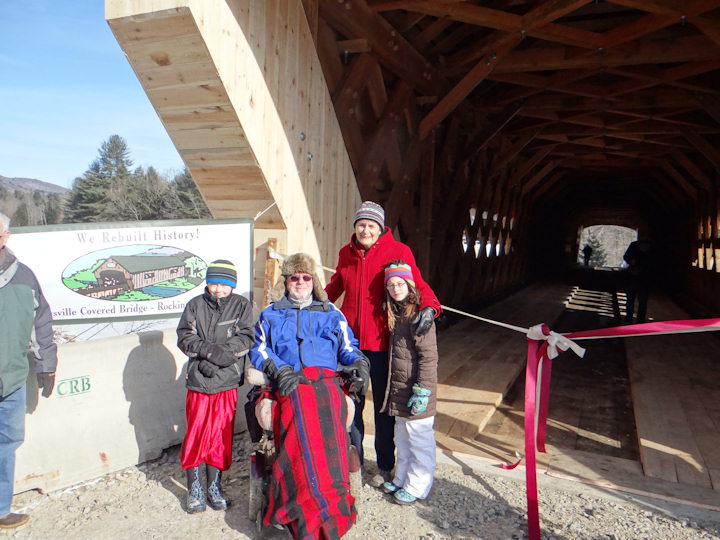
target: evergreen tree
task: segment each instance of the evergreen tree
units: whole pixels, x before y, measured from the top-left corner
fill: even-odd
[[[64,219],[65,223],[100,221],[108,221],[114,219],[116,209],[107,209],[112,187],[116,194],[130,174],[129,172],[132,162],[128,157],[129,153],[125,140],[117,135],[112,135],[107,141],[103,142],[100,148],[98,157],[81,177],[76,178],[67,199]]]
[[[141,166],[131,172],[132,163],[126,143],[119,135],[113,135],[101,145],[98,157],[81,177],[76,178],[67,197],[63,221],[67,223],[78,222],[155,220],[189,218],[199,219],[212,217],[187,168],[170,182],[151,166],[146,172]]]
[[[29,214],[27,202],[23,201],[19,205],[14,213],[11,218],[12,225],[17,227],[18,226],[26,226],[30,224]]]
[[[590,259],[590,266],[600,267],[605,265],[606,259],[606,254],[603,245],[594,233],[590,232],[588,233],[587,244],[593,249]]]
[[[187,218],[200,219],[212,217],[210,212],[195,182],[187,168],[185,168],[183,172],[175,176],[173,181],[178,203],[177,212],[178,212],[177,218]]]
[[[59,194],[55,193],[50,193],[47,199],[45,214],[46,224],[56,224],[61,222],[62,214],[62,200]]]
[[[132,162],[129,158],[129,151],[126,141],[117,134],[111,136],[108,140],[102,143],[99,151],[99,155],[98,159],[100,172],[110,178],[121,178],[129,176]]]
[[[63,222],[68,223],[103,221],[99,218],[106,206],[108,183],[99,170],[99,164],[96,160],[83,175],[75,179],[72,187],[67,197]]]

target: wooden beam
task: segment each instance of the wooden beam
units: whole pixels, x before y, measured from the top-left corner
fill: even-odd
[[[497,48],[487,53],[484,59],[479,62],[462,80],[445,95],[442,99],[423,119],[420,124],[420,138],[424,138],[434,126],[443,121],[494,68],[503,56],[518,44],[521,40],[520,36],[510,35],[497,44]]]
[[[557,19],[569,14],[582,7],[592,2],[594,0],[553,0],[551,1],[542,2],[536,7],[523,16],[522,21],[523,28],[532,29],[541,28]]]
[[[717,43],[720,44],[715,38],[718,32],[716,27],[700,17],[702,13],[715,9],[718,3],[713,0],[688,0],[678,7],[666,2],[660,3],[637,3],[643,7],[636,7],[650,13],[630,23],[622,25],[604,33],[602,46],[606,49],[628,42],[661,29],[678,23],[678,19],[682,21],[683,17],[703,31],[701,26],[705,26],[708,30],[707,36]],[[619,4],[622,2],[613,2]]]
[[[624,77],[628,80],[612,85],[606,92],[606,97],[617,97],[621,95],[658,85],[672,86],[702,93],[720,94],[720,90],[716,88],[683,82],[678,82],[678,79],[684,79],[719,69],[720,61],[714,60],[703,62],[690,62],[661,71],[655,70],[654,74],[647,70],[634,70],[614,68],[608,69],[607,73]]]
[[[691,22],[706,36],[714,42],[715,44],[720,45],[720,29],[717,24],[706,19],[700,18],[691,18]]]
[[[340,54],[363,53],[371,52],[371,47],[367,40],[361,38],[359,39],[355,39],[336,41],[337,49]]]
[[[408,82],[426,95],[437,95],[448,84],[434,67],[416,50],[382,17],[370,9],[364,1],[354,1],[320,0],[320,14],[330,24],[349,39],[366,38],[378,60],[388,69]]]
[[[673,152],[672,156],[681,166],[685,168],[696,181],[705,189],[709,191],[712,189],[713,183],[712,179],[707,176],[698,166],[695,162],[688,157],[684,152]]]
[[[662,15],[673,16],[678,19],[685,15],[695,15],[713,9],[717,7],[717,2],[713,0],[613,0],[612,3],[634,9]]]
[[[438,18],[426,27],[417,35],[411,38],[412,45],[419,51],[424,52],[430,45],[432,40],[433,40],[445,30],[455,23],[452,19],[446,18]]]
[[[694,93],[693,96],[696,102],[703,108],[706,113],[710,116],[720,125],[720,104],[717,99],[713,97],[703,93]],[[720,69],[720,66],[717,68]]]
[[[365,188],[368,188],[381,169],[384,161],[387,157],[387,150],[397,145],[396,138],[398,125],[404,120],[403,109],[414,105],[412,98],[412,89],[401,80],[396,86],[387,105],[384,110],[375,130],[371,136],[366,139],[366,149],[363,155],[358,174],[358,183],[361,188],[361,192],[366,193]]]
[[[471,155],[483,149],[522,109],[522,104],[518,103],[505,111],[498,117],[490,119],[480,133],[476,136],[474,136],[472,141],[466,146],[466,150],[463,151],[461,155]]]
[[[461,22],[511,33],[522,33],[530,37],[580,47],[594,49],[600,46],[603,37],[599,34],[565,25],[555,24],[552,21],[590,2],[592,0],[558,1],[546,2],[523,16],[509,12],[485,7],[465,2],[439,2],[432,0],[412,0],[378,1],[368,0],[369,8],[379,11],[385,11],[401,9],[439,17],[446,17]]]
[[[693,131],[688,129],[682,129],[681,131],[684,137],[715,167],[716,171],[720,172],[720,153],[709,143],[702,137]]]
[[[593,69],[646,64],[658,64],[716,60],[720,54],[720,47],[705,36],[691,36],[673,40],[642,42],[637,48],[629,52],[607,51],[599,51],[591,56],[577,55],[575,49],[562,47],[541,47],[510,52],[495,69],[499,73],[527,72],[570,69]]]
[[[514,172],[508,185],[512,187],[520,184],[524,177],[554,149],[556,145],[552,145],[538,151],[529,159],[522,163],[518,169]]]
[[[568,171],[564,169],[560,169],[555,171],[551,176],[536,189],[534,189],[531,195],[532,200],[536,201],[545,193],[550,189],[555,186],[560,179],[566,175]]]
[[[368,54],[360,54],[354,58],[340,89],[334,97],[334,108],[342,129],[344,139],[354,170],[359,170],[365,150],[365,142],[359,127],[359,123],[356,117],[356,105],[361,96],[361,91],[364,90],[364,85],[370,77],[372,71],[376,69],[377,63],[374,57]]]
[[[331,95],[334,95],[343,78],[343,65],[340,59],[337,43],[334,32],[324,20],[325,19],[319,18],[318,41],[316,47],[328,89]]]
[[[489,173],[490,177],[494,176],[507,167],[526,146],[530,143],[541,133],[543,128],[542,128],[529,131],[517,140],[508,151],[503,153],[497,163],[493,163],[491,172]]]
[[[526,182],[523,182],[522,187],[522,194],[525,195],[531,190],[544,178],[558,166],[558,161],[554,160],[546,164]]]
[[[664,160],[658,160],[659,164],[663,171],[678,184],[683,191],[693,199],[695,199],[697,195],[697,189],[689,183],[685,177],[671,165],[668,161],[663,159]]]
[[[317,47],[318,39],[318,0],[302,0],[302,4],[313,41]]]

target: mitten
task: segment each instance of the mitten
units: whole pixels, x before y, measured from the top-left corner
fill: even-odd
[[[408,405],[411,409],[411,415],[418,415],[422,413],[426,410],[431,392],[431,390],[423,388],[417,385],[413,385],[413,394],[408,402]]]
[[[206,358],[214,364],[220,367],[226,367],[232,365],[236,360],[235,356],[227,347],[219,345],[212,345],[209,355]]]
[[[344,377],[349,380],[350,384],[348,391],[351,393],[358,393],[361,395],[365,395],[369,386],[370,374],[369,362],[365,357],[361,357],[352,364],[350,365],[343,365],[340,370]]]
[[[41,373],[36,373],[38,388],[42,390],[42,396],[46,398],[50,396],[54,388],[55,380],[55,372],[45,372]]]
[[[429,307],[424,307],[412,321],[412,324],[417,324],[415,331],[415,336],[421,336],[427,333],[431,327],[434,319],[434,312],[433,308]]]
[[[289,366],[285,366],[278,371],[276,379],[278,390],[281,396],[287,396],[297,389],[298,385],[301,383],[307,384],[309,382],[305,375],[301,371],[297,372],[293,370],[293,368]]]
[[[201,360],[198,366],[198,370],[203,376],[207,378],[211,378],[215,376],[219,369],[219,367],[207,360]]]
[[[272,381],[276,381],[278,371],[272,359],[267,359],[262,365],[261,369]]]
[[[213,344],[208,341],[202,341],[198,347],[198,356],[207,359],[211,355]]]

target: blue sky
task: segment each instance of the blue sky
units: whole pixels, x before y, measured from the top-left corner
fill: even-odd
[[[121,135],[127,143],[134,166],[153,166],[162,173],[171,175],[182,170],[183,163],[104,18],[104,0],[0,0],[0,175],[8,177],[28,177],[70,188],[75,178],[82,175],[97,156],[99,147],[113,134]]]

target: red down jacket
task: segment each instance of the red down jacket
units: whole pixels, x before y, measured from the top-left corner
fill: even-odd
[[[384,268],[393,259],[402,259],[411,266],[416,287],[421,295],[421,308],[433,307],[436,318],[441,312],[440,304],[432,289],[422,278],[411,251],[408,246],[394,239],[390,228],[386,227],[384,232],[366,253],[359,248],[354,233],[350,242],[339,251],[338,265],[334,274],[325,289],[332,303],[345,293],[341,309],[357,339],[361,350],[380,351],[388,350],[389,333],[386,313],[382,307],[384,299]]]

